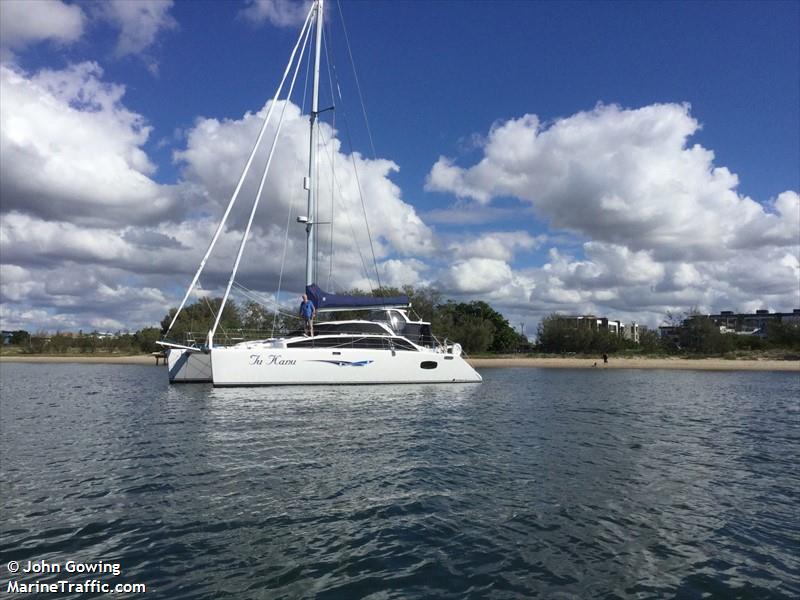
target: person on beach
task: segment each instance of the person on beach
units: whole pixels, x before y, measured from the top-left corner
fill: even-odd
[[[316,310],[313,302],[309,300],[306,294],[303,294],[299,310],[299,314],[304,323],[304,329],[305,335],[310,335],[312,338],[314,334],[313,329],[313,320],[316,314]]]
[[[603,353],[602,356],[604,364],[607,364],[608,362],[608,355],[605,353]]]

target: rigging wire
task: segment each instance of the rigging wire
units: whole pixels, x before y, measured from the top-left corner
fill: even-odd
[[[243,184],[272,115],[273,102],[261,127],[258,137],[252,149],[247,162],[241,174],[239,181],[220,222],[203,257],[192,281],[187,289],[179,307],[164,335],[165,339],[174,325],[185,304],[198,281],[223,229],[232,208],[237,199]],[[304,35],[308,35],[313,8],[309,10],[297,41],[293,49],[282,79],[275,95],[275,100],[279,97],[296,55],[297,50]]]
[[[378,289],[382,288],[381,280],[368,218],[361,183],[358,172],[346,111],[343,110],[343,117],[345,125],[345,130],[350,151],[350,155],[353,166],[364,218],[376,275],[376,279],[378,284]],[[364,102],[352,53],[341,7],[341,2],[337,0],[337,5],[350,61],[357,89],[369,140],[373,155],[373,159],[377,159],[375,149]],[[337,87],[339,83],[337,75]],[[335,70],[333,74],[338,75]]]
[[[205,302],[207,307],[211,313],[212,317],[216,319],[217,314],[212,304],[210,303],[208,294],[201,297]],[[224,337],[228,337],[227,330],[221,325],[220,327],[222,331]],[[199,289],[203,289],[199,281],[198,281],[197,286],[195,286]],[[191,327],[193,328],[193,324]]]
[[[362,187],[355,158],[355,153],[352,149],[352,142],[349,129],[349,125],[345,114],[343,115],[348,142],[351,149],[350,155],[353,166],[355,178],[365,223],[366,230],[368,238],[377,280],[378,288],[382,288],[378,266],[372,237],[366,210],[366,206]]]
[[[247,298],[260,305],[267,307],[274,302],[263,297],[259,292],[252,290],[237,282],[233,284],[238,288],[237,291]],[[277,310],[279,314],[285,315],[290,314]]]
[[[283,123],[285,114],[296,80],[307,44],[311,28],[306,29],[306,38],[302,48],[301,54],[297,61],[287,96],[284,101],[265,167],[263,171],[261,179],[237,254],[226,290],[221,303],[220,311],[208,336],[208,344],[210,348],[213,343],[213,336],[218,326],[221,315],[228,297],[240,263],[253,221],[263,190]]]
[[[373,159],[377,159],[377,154],[375,148],[364,101],[351,48],[342,10],[340,0],[337,0],[337,6],[343,31],[349,58],[352,68],[357,90],[359,97],[372,153]]]
[[[354,242],[356,242],[354,245],[358,253],[364,270],[364,274],[371,288],[372,282],[370,277],[368,268],[359,244],[357,242],[358,238],[351,218],[349,213],[345,207],[340,207],[342,213],[343,211],[347,219]],[[332,183],[339,191],[342,202],[344,199],[344,195],[338,177]],[[327,144],[323,144],[323,149],[328,153],[330,150]],[[323,138],[324,140],[324,134],[321,134]]]

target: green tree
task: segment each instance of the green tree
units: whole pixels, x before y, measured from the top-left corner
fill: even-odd
[[[203,298],[184,308],[168,335],[170,339],[183,342],[193,340],[202,343],[213,324],[221,304],[222,298]],[[235,332],[242,329],[242,320],[238,307],[234,301],[228,300],[221,316],[217,337],[224,337],[227,332]],[[167,329],[178,309],[173,307],[161,321],[161,328],[162,336],[167,334]]]
[[[616,352],[626,347],[628,342],[620,335],[607,329],[597,329],[581,324],[577,324],[568,320],[557,314],[551,314],[540,322],[537,332],[539,346],[542,351],[552,353],[561,353],[568,352],[572,353],[599,354]]]
[[[72,338],[58,331],[55,335],[51,336],[50,340],[45,349],[49,352],[62,354],[67,352],[73,344]]]
[[[584,342],[578,339],[583,332],[572,326],[558,314],[551,314],[541,320],[537,328],[537,334],[538,344],[541,350],[548,353],[576,352],[578,347]]]
[[[442,295],[439,291],[429,287],[425,287],[416,289],[411,286],[403,286],[402,293],[408,296],[412,306],[412,310],[424,321],[430,322],[434,319],[434,314],[437,308],[442,302]]]
[[[731,337],[733,348],[737,350],[747,350],[751,351],[758,350],[762,350],[766,348],[770,345],[767,339],[754,335],[741,335],[729,334],[725,337]]]
[[[452,333],[452,339],[460,343],[463,349],[468,353],[481,353],[489,350],[494,340],[495,332],[495,328],[491,321],[475,315],[468,315],[460,317]]]
[[[76,340],[76,345],[79,350],[83,353],[90,353],[95,351],[96,347],[96,340],[93,336],[84,334],[80,331]]]
[[[19,346],[26,345],[30,343],[30,335],[27,331],[23,330],[19,330],[12,332],[9,342],[11,345],[15,345]]]
[[[721,333],[719,327],[707,316],[693,312],[684,322],[679,336],[681,348],[691,353],[698,354],[722,354],[733,349],[734,341],[732,336]]]
[[[271,329],[273,321],[273,313],[259,303],[254,301],[249,301],[241,310],[241,319],[243,327],[248,330],[265,331]]]
[[[639,345],[641,348],[643,353],[650,354],[656,353],[662,351],[663,347],[657,332],[653,330],[643,328],[640,330],[639,341]]]
[[[40,330],[30,336],[30,343],[26,351],[30,353],[43,353],[47,345],[48,339],[49,337],[46,331]]]
[[[130,354],[136,350],[138,351],[139,347],[136,341],[135,334],[126,333],[118,335],[114,340],[109,340],[110,344],[110,349],[118,351],[122,353]],[[160,328],[154,328],[158,333],[158,337],[160,337]],[[160,350],[162,348],[158,347],[156,349]]]
[[[162,349],[156,343],[161,337],[161,328],[151,327],[153,328],[144,328],[138,331],[134,335],[134,342],[137,348],[142,352],[149,353],[157,351]]]
[[[794,322],[782,322],[776,321],[770,323],[767,328],[766,337],[767,341],[772,347],[796,350],[800,350],[800,323]]]
[[[487,332],[491,331],[491,340],[485,350],[494,353],[508,353],[516,351],[519,346],[524,344],[528,341],[512,328],[506,319],[486,302],[480,301],[473,301],[469,303],[452,304],[449,309],[453,314],[453,322],[462,335],[469,335],[466,330],[473,326],[481,330],[480,339],[485,339]],[[483,325],[484,321],[490,323],[492,327],[488,328]],[[459,339],[457,335],[453,338]]]

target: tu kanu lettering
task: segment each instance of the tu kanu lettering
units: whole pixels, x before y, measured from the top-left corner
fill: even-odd
[[[258,354],[251,354],[249,365],[268,365],[289,366],[297,364],[295,359],[283,359],[280,354],[270,354],[262,358],[262,355]]]

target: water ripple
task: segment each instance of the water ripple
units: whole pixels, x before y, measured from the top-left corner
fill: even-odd
[[[209,386],[167,386],[163,369],[101,365],[3,365],[0,430],[2,517],[0,564],[10,561],[119,561],[123,574],[112,581],[146,583],[149,598],[706,598],[794,598],[800,596],[800,522],[796,510],[800,487],[800,381],[795,374],[539,370],[490,370],[481,386],[447,386],[215,389]],[[39,581],[55,581],[58,575],[41,575]]]

